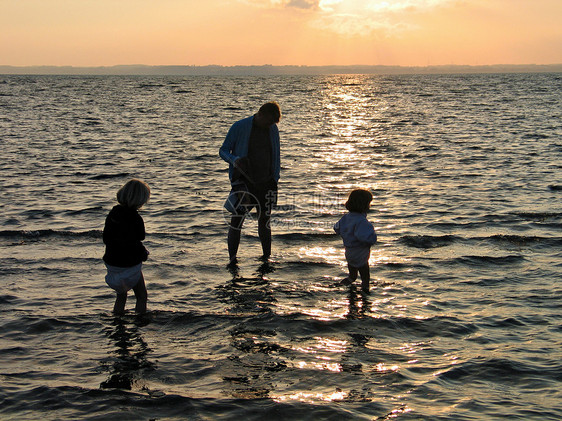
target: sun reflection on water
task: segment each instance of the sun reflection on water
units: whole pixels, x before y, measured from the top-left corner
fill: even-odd
[[[348,346],[348,341],[344,340],[338,340],[319,337],[316,337],[319,343],[318,348],[331,352],[341,353],[345,352]]]
[[[292,400],[309,403],[319,402],[317,401],[331,402],[340,400],[344,400],[349,394],[340,390],[336,390],[335,392],[329,393],[323,393],[299,392],[289,395],[285,395],[273,396],[272,399],[277,402],[284,402]]]
[[[334,247],[328,247],[314,246],[312,247],[302,247],[298,250],[298,254],[301,259],[305,258],[313,260],[320,260],[325,262],[331,264],[337,265],[342,263],[342,251]]]
[[[433,343],[432,341],[426,341],[428,342],[423,342],[405,343],[402,347],[398,348],[403,352],[407,354],[414,354],[420,351],[422,351]]]
[[[298,254],[299,258],[307,260],[320,261],[333,265],[338,265],[343,268],[347,268],[347,264],[345,258],[345,251],[342,243],[342,247],[322,246],[304,246],[298,249]],[[376,270],[377,265],[395,264],[397,263],[402,264],[410,262],[412,259],[396,256],[389,256],[385,248],[381,247],[375,247],[371,249],[371,255],[369,259],[369,265],[372,267],[371,272],[377,271]]]
[[[332,372],[342,372],[342,367],[340,363],[334,362],[320,362],[300,361],[295,365],[300,369],[305,369],[322,371],[325,370]]]
[[[392,167],[396,164],[389,158],[385,152],[375,149],[381,141],[385,143],[383,117],[388,108],[388,103],[384,99],[372,96],[372,90],[376,88],[376,81],[371,79],[367,81],[364,76],[346,75],[327,79],[323,95],[322,136],[315,139],[313,146],[324,163],[315,162],[319,167],[314,170],[323,169],[329,179],[333,173],[333,186],[339,190],[346,191],[358,186],[359,179],[363,184],[367,183],[372,185],[366,187],[374,188],[381,165],[385,167]],[[344,166],[350,180],[341,180],[341,171]],[[324,183],[329,180],[323,179]]]
[[[399,371],[400,367],[397,365],[393,365],[389,366],[384,363],[377,363],[371,371],[381,372],[379,373],[391,372],[395,372]]]
[[[346,310],[344,307],[341,311],[337,312],[315,308],[311,308],[307,309],[299,308],[299,312],[312,318],[318,321],[329,321],[335,318],[344,318]]]

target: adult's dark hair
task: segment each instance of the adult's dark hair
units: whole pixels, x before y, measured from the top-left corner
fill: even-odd
[[[275,121],[275,123],[279,123],[281,116],[281,111],[279,106],[277,102],[273,101],[264,104],[260,107],[259,112],[274,117]]]
[[[356,189],[351,192],[345,205],[345,206],[350,212],[365,213],[369,210],[370,203],[373,197],[371,193],[367,190],[361,189]]]

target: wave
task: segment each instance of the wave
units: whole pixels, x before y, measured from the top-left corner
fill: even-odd
[[[299,419],[308,411],[311,419],[360,419],[389,413],[389,407],[376,404],[381,395],[370,389],[392,383],[400,389],[413,387],[408,374],[421,370],[431,371],[430,380],[417,390],[436,384],[457,385],[477,383],[550,387],[554,390],[562,379],[560,362],[549,358],[520,360],[504,358],[500,355],[472,358],[470,353],[455,365],[436,366],[434,355],[442,356],[444,352],[439,346],[449,341],[441,338],[458,338],[462,341],[479,329],[479,323],[469,323],[461,317],[441,316],[417,318],[413,315],[402,317],[365,317],[350,319],[319,320],[297,311],[282,316],[271,312],[252,315],[223,312],[218,309],[216,313],[160,311],[148,314],[146,322],[131,314],[121,318],[110,316],[47,317],[27,316],[20,319],[27,327],[18,326],[12,321],[10,327],[26,334],[13,333],[15,338],[62,337],[65,344],[68,332],[77,331],[81,334],[76,345],[81,345],[82,336],[89,338],[104,333],[110,342],[111,353],[86,353],[89,373],[77,376],[63,346],[57,354],[67,366],[38,367],[32,361],[27,367],[15,364],[2,375],[10,381],[26,382],[27,387],[0,391],[4,415],[17,417],[24,413],[30,418],[45,416],[45,410],[54,418],[113,418],[124,413],[133,418],[190,417],[261,419],[266,415],[283,413],[283,417]],[[293,362],[317,358],[298,349],[317,337],[341,338],[346,335],[350,337],[349,359],[333,357],[334,361],[341,363],[341,374],[307,368],[292,368]],[[385,338],[407,342],[424,342],[428,348],[417,364],[403,364],[398,372],[374,373],[369,367],[380,361],[412,358],[387,347]],[[329,388],[309,386],[310,377],[335,384],[350,394],[331,403],[309,405],[296,399],[277,401],[274,396],[289,396],[284,381],[297,385],[289,390],[291,395],[321,393]],[[212,356],[201,353],[195,337],[221,334],[220,346],[214,347]],[[206,381],[221,382],[209,395]],[[364,346],[372,339],[377,341],[377,351]],[[355,386],[357,378],[370,387],[364,390]],[[518,326],[510,319],[504,319],[505,328]],[[99,354],[99,368],[89,369]],[[22,353],[26,349],[12,347],[9,351]],[[50,358],[52,350],[48,348],[42,351]],[[170,341],[173,346],[167,349],[165,341]],[[192,384],[202,385],[202,392]],[[49,373],[40,370],[51,368]]]
[[[72,332],[98,329],[101,325],[99,321],[95,321],[92,317],[82,316],[43,317],[36,315],[23,315],[6,322],[2,326],[3,336],[19,336],[22,343],[26,341],[26,337],[20,334],[30,335],[28,339],[33,340],[32,335],[47,333],[53,331],[67,331]]]
[[[101,120],[98,118],[84,117],[79,120],[80,121],[86,126],[96,126],[101,125],[103,124]]]
[[[161,88],[166,87],[166,85],[158,83],[140,83],[138,86],[139,89],[144,89],[157,88]]]
[[[499,234],[486,237],[476,237],[476,239],[489,240],[497,242],[505,242],[517,244],[528,244],[540,241],[546,239],[546,238],[534,236],[526,236],[506,234]]]
[[[115,178],[123,178],[131,176],[131,173],[125,172],[121,173],[111,174],[100,174],[89,177],[89,179],[94,180],[114,179]]]
[[[445,230],[450,231],[462,229],[463,230],[467,230],[476,229],[484,227],[489,227],[490,223],[490,219],[485,221],[477,222],[468,222],[464,223],[452,222],[437,222],[429,223],[424,226],[427,228],[434,228],[441,231]],[[496,221],[496,219],[492,219],[491,221]]]
[[[11,304],[19,300],[20,299],[16,296],[8,295],[0,295],[0,304],[4,305],[5,304]]]
[[[428,266],[421,263],[409,262],[405,263],[401,262],[383,262],[385,263],[380,263],[376,265],[377,270],[386,269],[390,270],[390,271],[406,269],[429,269]]]
[[[102,239],[102,230],[72,231],[68,231],[49,229],[41,229],[39,230],[4,230],[0,231],[0,238],[17,238],[32,239],[55,238],[89,238]],[[177,239],[181,240],[199,236],[203,234],[198,231],[190,231],[192,232],[180,233],[154,232],[149,232],[147,235],[147,241],[154,239]],[[215,236],[219,234],[208,232],[204,235]]]
[[[540,379],[542,384],[549,381],[558,382],[562,381],[562,366],[558,363],[551,366],[547,366],[540,364],[532,364],[520,361],[502,358],[487,358],[479,357],[454,366],[450,369],[438,375],[440,379],[451,381],[461,381],[465,382],[472,379],[479,381],[490,381],[494,383],[517,384],[524,384]]]
[[[409,247],[427,249],[449,246],[455,244],[464,243],[474,245],[478,243],[490,243],[498,245],[511,245],[520,247],[533,245],[544,246],[549,246],[556,247],[562,245],[562,237],[552,237],[530,236],[510,234],[496,234],[488,236],[463,237],[456,235],[439,235],[435,236],[429,235],[406,235],[398,239],[398,242]]]
[[[421,319],[414,317],[371,317],[367,316],[345,319],[323,320],[311,319],[309,315],[298,313],[290,313],[283,316],[283,320],[277,320],[275,325],[282,326],[286,331],[291,330],[298,332],[308,332],[313,335],[330,334],[344,332],[353,332],[360,331],[371,332],[378,337],[414,337],[418,338],[445,337],[464,337],[478,331],[478,327],[473,323],[467,322],[454,317],[438,316]]]
[[[0,231],[0,238],[20,237],[33,239],[36,238],[62,237],[67,238],[69,237],[74,238],[102,238],[102,230],[91,230],[79,232],[73,231],[65,231],[49,229],[43,229],[41,230],[6,230]]]
[[[535,244],[542,246],[562,246],[562,237],[547,237],[531,236],[511,235],[500,234],[496,235],[493,235],[489,237],[485,237],[482,239],[497,243],[507,243],[511,245],[522,246],[527,246]]]
[[[328,268],[333,268],[337,266],[334,264],[323,261],[305,261],[299,260],[297,261],[289,261],[285,262],[285,265],[290,268],[297,268],[309,269],[313,267],[319,268],[323,267]]]
[[[562,219],[562,212],[514,212],[513,214],[526,220],[542,222],[549,219]]]
[[[377,336],[404,337],[464,337],[472,334],[479,329],[477,325],[451,316],[437,316],[420,319],[415,317],[374,317],[366,316],[349,319],[336,318],[329,320],[311,318],[309,314],[298,312],[292,312],[280,315],[272,311],[259,311],[253,314],[248,312],[234,313],[183,312],[165,311],[156,311],[149,314],[150,323],[165,329],[196,329],[199,324],[204,328],[211,326],[218,328],[222,325],[229,327],[230,334],[236,337],[248,332],[265,336],[275,337],[277,331],[282,330],[288,334],[293,331],[298,337],[306,332],[312,335],[347,332],[363,331],[376,332]],[[285,345],[276,344],[277,351]],[[253,294],[249,300],[255,298]]]
[[[68,210],[63,212],[63,214],[71,216],[94,213],[94,214],[98,214],[101,212],[105,212],[105,209],[101,206],[96,206],[92,207],[78,210]]]
[[[454,264],[459,264],[471,266],[494,266],[509,265],[518,264],[526,260],[522,255],[491,256],[468,255],[470,256],[464,256],[448,260],[447,262]]]
[[[419,248],[433,248],[446,246],[462,240],[460,237],[452,235],[433,236],[429,235],[408,235],[401,237],[398,241],[401,243],[410,247]]]
[[[522,211],[516,211],[518,212],[484,214],[467,222],[437,222],[429,223],[424,227],[442,230],[467,229],[475,229],[483,227],[490,228],[490,226],[505,226],[505,224],[519,224],[522,220],[541,223],[550,222],[558,223],[559,220],[562,219],[562,212],[552,212],[546,211],[542,212]]]
[[[309,414],[310,419],[334,419],[347,420],[365,418],[364,410],[371,414],[383,414],[389,411],[387,407],[375,402],[368,402],[368,410],[360,407],[353,410],[337,405],[320,405],[297,401],[283,402],[267,397],[269,390],[265,390],[262,395],[256,393],[231,397],[226,396],[218,398],[209,397],[197,398],[173,393],[167,394],[159,390],[152,390],[145,386],[140,391],[134,391],[109,388],[94,389],[75,386],[42,386],[23,388],[16,392],[0,391],[0,399],[3,403],[3,413],[9,418],[20,419],[24,413],[26,419],[46,419],[47,412],[49,419],[223,419],[240,419],[251,421],[266,419],[303,419],[303,414]]]
[[[298,232],[293,233],[274,234],[273,238],[278,238],[285,241],[310,241],[308,240],[320,241],[323,239],[335,238],[339,236],[334,232],[310,232],[306,233]]]

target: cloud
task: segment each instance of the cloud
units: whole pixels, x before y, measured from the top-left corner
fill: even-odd
[[[341,35],[352,36],[366,36],[378,31],[381,35],[396,33],[414,29],[415,25],[409,22],[408,17],[417,12],[429,11],[436,8],[461,1],[462,0],[238,0],[256,7],[272,9],[297,9],[309,13],[309,22],[313,27],[334,32]]]
[[[373,11],[379,12],[386,11],[390,11],[394,12],[399,11],[410,11],[430,9],[436,7],[440,6],[447,3],[451,3],[451,0],[399,0],[395,1],[377,1],[368,3],[368,8]]]
[[[326,29],[345,36],[364,36],[372,34],[374,32],[378,32],[382,35],[413,29],[413,26],[405,22],[395,21],[381,16],[379,17],[361,16],[350,14],[335,14],[319,16],[310,24],[319,29],[326,30]]]
[[[239,0],[243,2],[250,4],[254,6],[265,8],[293,8],[307,10],[316,10],[319,8],[319,4],[321,0]]]
[[[319,4],[319,0],[291,0],[287,2],[286,1],[286,6],[289,7],[295,7],[301,9],[309,9],[311,10],[318,9]]]
[[[320,11],[313,22],[314,26],[331,30],[342,35],[355,36],[368,35],[376,31],[386,34],[415,29],[415,25],[408,23],[408,15],[418,12],[427,11],[459,0],[335,0],[320,0],[318,7]]]
[[[406,10],[425,9],[441,5],[456,0],[239,0],[240,2],[263,8],[294,8],[320,11],[325,13],[336,12],[344,10],[360,14],[367,12],[393,12]]]

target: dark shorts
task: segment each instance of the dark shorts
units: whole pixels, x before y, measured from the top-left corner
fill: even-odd
[[[255,208],[258,218],[265,214],[265,216],[269,217],[273,208],[277,203],[277,182],[273,180],[264,183],[248,184],[248,192],[245,197],[245,202],[244,206],[246,213],[248,213]]]

